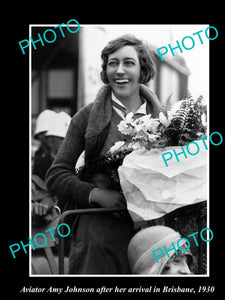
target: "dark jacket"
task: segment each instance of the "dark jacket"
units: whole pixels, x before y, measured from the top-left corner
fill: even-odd
[[[61,198],[71,199],[79,208],[88,208],[89,206],[88,197],[91,190],[95,185],[81,181],[74,173],[74,171],[76,162],[83,150],[85,150],[85,161],[87,162],[97,157],[99,154],[104,144],[107,134],[112,114],[111,95],[111,87],[107,85],[102,88],[97,95],[95,101],[77,112],[72,119],[66,136],[59,150],[56,158],[47,173],[46,178],[47,187],[53,194]],[[145,85],[140,85],[140,95],[146,99],[147,103],[147,112],[152,114],[153,117],[157,117],[161,109],[161,104],[153,93]]]

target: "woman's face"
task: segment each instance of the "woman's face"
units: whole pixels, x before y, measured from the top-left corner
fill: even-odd
[[[163,269],[163,270],[161,274],[168,274],[170,275],[175,274],[188,275],[192,274],[189,268],[187,260],[188,260],[187,256],[185,255],[176,255],[173,260],[168,262]]]
[[[125,100],[132,96],[132,95],[139,94],[139,86],[140,72],[141,68],[137,52],[133,46],[124,46],[113,53],[109,55],[108,60],[106,71],[107,76],[109,82],[116,97],[121,100]]]

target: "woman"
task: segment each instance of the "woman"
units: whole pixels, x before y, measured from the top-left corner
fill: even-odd
[[[103,62],[102,67],[101,78],[106,85],[100,90],[94,102],[79,111],[73,116],[69,129],[55,160],[47,175],[47,186],[51,192],[68,202],[73,203],[74,208],[109,207],[126,208],[126,202],[122,194],[110,187],[108,178],[97,173],[88,182],[82,181],[74,174],[74,167],[79,156],[85,149],[85,164],[106,153],[115,142],[126,138],[118,131],[117,126],[126,113],[133,112],[138,116],[151,113],[153,117],[157,117],[160,110],[160,103],[154,95],[145,85],[154,75],[153,62],[148,48],[139,40],[131,35],[124,35],[112,41],[103,49],[101,57]],[[127,248],[129,241],[133,235],[133,223],[127,211],[120,214],[91,214],[80,216],[73,228],[72,242],[70,252],[70,274],[126,274],[131,273],[127,256]]]

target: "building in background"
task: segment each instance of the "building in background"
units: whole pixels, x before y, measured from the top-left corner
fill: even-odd
[[[71,115],[75,113],[77,109],[76,102],[77,89],[78,79],[77,81],[78,73],[78,43],[79,38],[78,34],[67,34],[65,38],[56,37],[58,39],[52,44],[46,44],[45,46],[38,47],[37,50],[32,49],[31,62],[31,95],[32,117],[34,118],[43,110],[47,108],[59,111],[64,110]],[[39,32],[42,35],[45,30],[52,27],[32,27],[31,35],[35,38]]]
[[[165,60],[161,62],[156,49],[171,41],[173,35],[170,26],[150,25],[81,25],[80,30],[74,34],[67,32],[65,38],[58,36],[54,43],[39,47],[37,50],[32,49],[31,60],[31,101],[32,125],[35,125],[35,121],[38,114],[42,111],[47,108],[57,111],[65,111],[72,116],[76,111],[94,100],[98,90],[103,84],[100,78],[101,64],[101,51],[109,41],[123,34],[128,33],[134,34],[135,36],[148,42],[152,48],[155,58],[156,74],[154,79],[148,85],[156,93],[162,104],[172,92],[172,102],[178,101],[185,95],[188,85],[188,77],[190,73],[182,56],[177,55],[171,58],[165,56]],[[52,26],[38,26],[32,25],[31,30],[31,35],[35,38],[39,32],[41,34],[47,29]]]

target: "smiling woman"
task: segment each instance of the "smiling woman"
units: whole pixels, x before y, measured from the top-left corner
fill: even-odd
[[[145,84],[153,77],[155,73],[153,65],[153,61],[151,52],[147,44],[144,44],[143,42],[132,35],[127,34],[108,43],[108,45],[102,50],[102,58],[103,62],[102,67],[101,77],[104,83],[111,85],[114,95],[127,107],[129,111],[135,112],[142,103],[143,101],[139,94],[139,84],[141,83]]]

